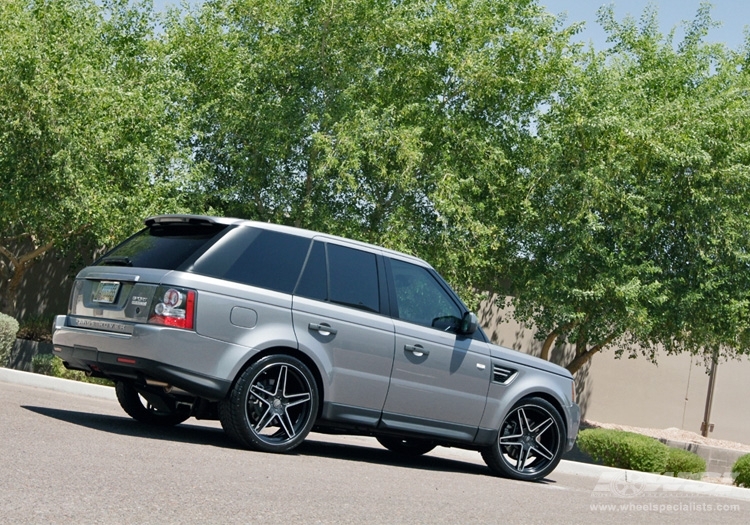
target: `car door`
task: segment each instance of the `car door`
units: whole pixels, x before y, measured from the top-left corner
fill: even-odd
[[[387,297],[382,257],[377,253],[339,244],[315,240],[293,298],[293,320],[296,337],[302,351],[316,356],[325,375],[323,413],[323,419],[375,427],[379,421],[388,388],[394,353],[394,331],[392,318],[381,313]]]
[[[392,308],[396,311],[394,322],[396,346],[393,370],[381,424],[385,428],[429,433],[444,438],[466,441],[473,440],[485,408],[492,369],[488,344],[478,338],[457,333],[464,309],[429,268],[394,258],[386,258],[392,285],[391,290],[396,303]]]

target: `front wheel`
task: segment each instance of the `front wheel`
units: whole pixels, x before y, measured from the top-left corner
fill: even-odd
[[[309,433],[317,417],[318,405],[318,389],[314,378],[306,365],[296,358],[285,355],[272,355],[263,358],[253,364],[242,373],[229,395],[219,406],[220,421],[226,433],[236,441],[248,447],[267,452],[287,452],[299,445]]]
[[[501,424],[497,438],[494,443],[482,451],[482,457],[495,474],[514,479],[530,481],[543,478],[557,466],[563,454],[566,432],[562,419],[556,409],[547,401],[541,398],[528,398],[522,400],[511,409]]]
[[[182,423],[190,417],[190,412],[188,408],[179,406],[148,393],[142,395],[128,383],[118,381],[115,386],[116,397],[124,411],[134,419],[143,423],[160,426],[173,426]]]
[[[402,438],[387,436],[377,436],[376,439],[382,446],[391,451],[400,454],[414,456],[420,456],[429,452],[435,448],[436,444],[430,440],[414,438]]]

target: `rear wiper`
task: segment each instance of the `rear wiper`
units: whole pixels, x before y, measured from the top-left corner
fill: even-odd
[[[105,257],[102,261],[102,265],[121,266],[125,266],[132,267],[133,265],[131,260],[126,256],[111,256]]]

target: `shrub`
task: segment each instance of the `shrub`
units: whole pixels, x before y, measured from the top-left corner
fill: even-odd
[[[106,379],[90,377],[81,371],[69,370],[65,367],[61,359],[52,354],[40,354],[32,357],[32,371],[35,373],[72,380],[109,386],[112,386],[112,382]]]
[[[58,359],[52,354],[37,354],[32,359],[32,372],[50,376],[59,377],[62,372],[60,371],[58,367],[64,368],[60,359]]]
[[[692,479],[701,479],[706,469],[706,463],[704,459],[696,454],[686,450],[674,448],[669,448],[668,452],[667,465],[664,474],[670,474],[676,477],[682,477]]]
[[[750,454],[747,454],[740,457],[735,463],[732,469],[732,473],[734,477],[734,484],[740,487],[750,488]]]
[[[669,453],[669,447],[655,439],[643,435],[616,430],[596,428],[584,430],[579,433],[577,442],[580,449],[591,456],[595,460],[612,467],[648,472],[666,473]]]
[[[13,318],[7,315],[0,313],[0,367],[7,367],[9,364],[11,351],[16,338],[16,334],[19,327],[18,322]]]

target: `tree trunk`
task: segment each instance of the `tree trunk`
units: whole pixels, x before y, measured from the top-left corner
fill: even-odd
[[[548,361],[550,355],[551,349],[558,338],[573,327],[576,324],[572,322],[558,328],[549,334],[545,340],[541,351],[540,358]]]
[[[4,291],[0,305],[0,312],[1,312],[15,318],[16,316],[16,306],[17,294],[26,271],[32,264],[22,264],[14,267],[11,278],[7,281],[7,285]]]
[[[4,246],[0,246],[0,254],[6,257],[9,261],[8,266],[11,272],[11,276],[7,283],[4,293],[0,302],[0,312],[1,312],[16,318],[16,310],[17,294],[26,273],[41,256],[51,250],[55,243],[48,243],[48,244],[37,248],[19,257],[15,255]]]
[[[582,366],[592,358],[594,354],[601,350],[601,346],[596,346],[591,349],[579,355],[577,355],[571,363],[567,365],[566,369],[572,374],[575,375]]]
[[[577,354],[571,363],[567,365],[566,369],[570,372],[575,375],[586,362],[590,361],[591,358],[613,340],[617,336],[613,334],[609,336],[602,342],[588,349]]]

